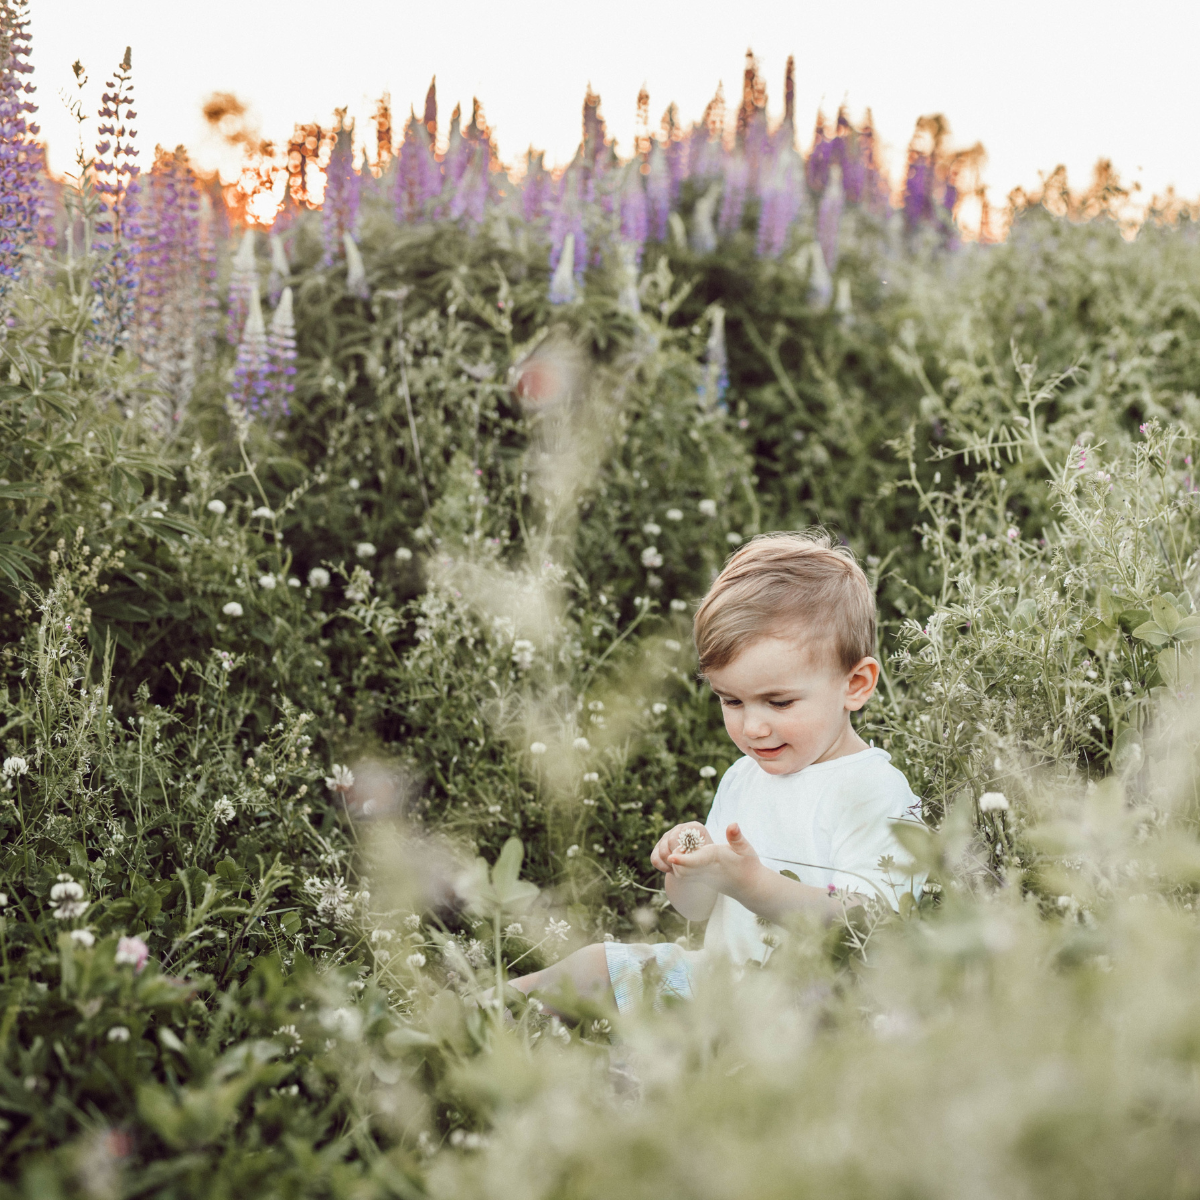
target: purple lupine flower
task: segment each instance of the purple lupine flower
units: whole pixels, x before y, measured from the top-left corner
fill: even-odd
[[[412,114],[406,124],[404,138],[398,157],[397,186],[397,219],[402,223],[417,220],[428,211],[431,201],[440,194],[442,185],[441,171],[434,155],[433,138],[427,127]]]
[[[104,259],[92,282],[99,304],[97,335],[105,345],[113,346],[127,342],[134,324],[139,276],[138,245],[141,232],[139,220],[140,204],[139,168],[137,164],[136,130],[128,124],[134,120],[131,50],[127,47],[123,60],[106,86],[109,90],[102,93],[97,132],[101,137],[92,166],[95,176],[94,189],[100,200],[100,212],[96,223],[94,247]]]
[[[749,186],[749,167],[743,154],[739,151],[733,154],[725,163],[725,185],[718,225],[719,232],[726,235],[735,234],[740,228]]]
[[[857,137],[858,157],[863,167],[863,181],[860,202],[868,211],[883,212],[888,208],[890,188],[888,181],[879,162],[871,112],[868,108]]]
[[[531,147],[527,154],[525,175],[521,185],[522,203],[522,210],[525,221],[531,223],[541,218],[547,209],[553,195],[554,184],[552,175],[544,168],[544,152],[534,153]]]
[[[34,70],[28,60],[31,51],[28,0],[13,0],[5,6],[3,18],[7,52],[0,70],[0,294],[6,291],[11,281],[19,276],[23,254],[35,242],[42,219],[44,161],[41,148],[33,140],[40,131],[33,118],[38,108],[31,98],[37,89],[28,78]]]
[[[443,159],[442,167],[445,181],[442,189],[452,197],[457,186],[468,165],[472,149],[461,131],[461,107],[456,105],[452,113],[447,149]]]
[[[761,203],[757,236],[757,251],[760,256],[775,258],[786,248],[790,230],[801,210],[803,203],[802,181],[803,175],[803,163],[799,155],[788,141],[780,139],[769,176],[765,179],[761,194]],[[780,133],[790,132],[790,127],[785,124]]]
[[[828,182],[830,167],[833,161],[834,147],[830,139],[826,138],[824,115],[818,111],[814,133],[813,145],[808,157],[807,166],[807,182],[810,191],[818,196],[823,194]]]
[[[267,384],[266,393],[271,414],[290,415],[291,398],[294,392],[294,381],[297,357],[293,308],[293,295],[291,287],[284,287],[267,336]]]
[[[641,174],[639,160],[635,159],[624,168],[624,179],[620,194],[620,229],[622,238],[631,248],[635,263],[640,264],[645,242],[649,234],[650,222],[646,193]]]
[[[437,115],[438,111],[436,89],[436,75],[431,78],[431,83],[427,91],[424,107],[422,121],[431,145],[436,142],[437,130]]]
[[[135,347],[144,364],[153,370],[166,407],[164,424],[169,428],[177,425],[190,398],[206,339],[207,311],[207,268],[202,243],[200,190],[185,149],[181,146],[172,153],[159,148],[151,171],[141,177],[143,199],[140,285],[138,293]]]
[[[838,160],[841,167],[843,192],[847,204],[856,205],[862,204],[867,178],[867,166],[863,157],[863,149],[859,134],[854,130],[843,105],[838,111],[837,124]]]
[[[687,178],[689,161],[688,146],[678,118],[678,110],[676,104],[671,104],[664,114],[662,122],[662,135],[660,151],[666,159],[669,181],[669,205],[677,204],[683,181]]]
[[[700,123],[694,126],[688,140],[688,166],[687,173],[690,177],[704,179],[720,176],[723,159],[722,141],[725,121],[725,103],[722,85],[718,85],[717,91],[707,107]]]
[[[836,269],[839,231],[844,202],[840,168],[836,163],[831,167],[826,188],[819,205],[817,217],[817,237],[828,271],[832,273]]]
[[[255,253],[255,230],[247,227],[233,260],[229,283],[225,335],[229,344],[236,345],[240,342],[248,310],[251,290],[257,288],[258,274]]]
[[[583,222],[584,188],[581,182],[582,168],[578,158],[564,174],[560,182],[550,222],[550,270],[556,274],[566,241],[570,235],[573,254],[573,271],[577,284],[582,285],[584,271],[587,265],[588,242]]]
[[[649,235],[654,241],[662,242],[666,239],[673,194],[669,157],[672,147],[656,143],[651,147],[645,183],[645,189],[648,212]]]
[[[330,266],[344,254],[344,234],[355,232],[361,195],[361,178],[354,166],[352,133],[353,124],[347,124],[343,115],[334,134],[334,143],[326,173],[326,184],[322,204],[322,228],[325,266]]]
[[[257,281],[254,281],[249,294],[247,318],[237,350],[230,399],[251,415],[266,415],[269,383],[268,372],[267,338]]]
[[[910,231],[915,229],[920,223],[933,216],[933,190],[935,175],[932,156],[914,150],[910,152],[906,176],[903,209],[905,222]]]

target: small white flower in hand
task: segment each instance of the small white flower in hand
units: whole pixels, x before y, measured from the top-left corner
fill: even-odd
[[[683,854],[689,854],[701,848],[704,843],[701,835],[697,830],[689,828],[685,830],[680,837],[677,847],[677,852]]]

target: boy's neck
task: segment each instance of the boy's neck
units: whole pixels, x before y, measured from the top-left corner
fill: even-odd
[[[860,752],[870,748],[866,742],[860,737],[854,728],[847,713],[845,725],[842,731],[832,744],[822,755],[815,759],[813,765],[817,763],[826,762]]]

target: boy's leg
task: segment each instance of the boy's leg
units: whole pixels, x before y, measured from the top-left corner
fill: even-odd
[[[527,995],[534,990],[551,994],[568,985],[581,999],[616,1002],[610,982],[606,951],[603,942],[583,947],[543,970],[510,980],[510,985]]]

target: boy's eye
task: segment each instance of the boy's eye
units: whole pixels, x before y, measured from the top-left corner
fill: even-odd
[[[789,708],[794,702],[794,700],[788,700],[786,701],[771,701],[770,704],[773,709],[782,710]]]
[[[741,701],[731,698],[723,697],[719,697],[721,705],[725,707],[740,707]]]

